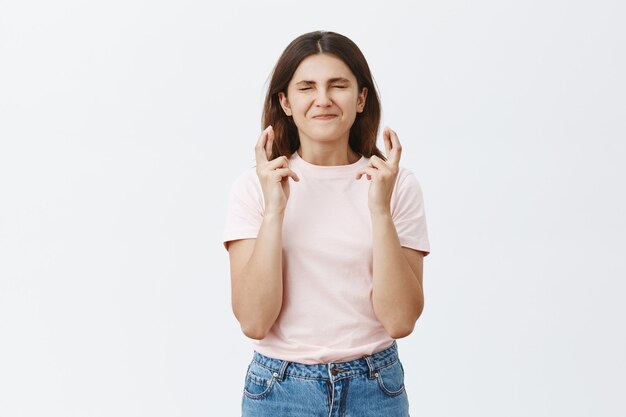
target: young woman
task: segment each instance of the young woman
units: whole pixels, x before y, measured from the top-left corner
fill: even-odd
[[[313,416],[408,417],[408,401],[395,339],[410,335],[423,308],[422,270],[424,257],[430,252],[421,188],[412,171],[399,166],[402,148],[395,132],[387,128],[383,131],[386,158],[375,145],[380,121],[380,103],[369,68],[361,51],[350,39],[337,33],[320,31],[301,35],[288,45],[275,66],[265,101],[262,132],[255,146],[256,166],[242,173],[232,185],[223,242],[230,255],[232,308],[244,334],[253,340],[254,353],[246,374],[242,404],[243,416]]]

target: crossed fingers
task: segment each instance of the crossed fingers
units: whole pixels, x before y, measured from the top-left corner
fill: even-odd
[[[274,132],[271,124],[262,132],[255,146],[255,157],[258,177],[270,178],[274,182],[280,182],[287,179],[285,177],[292,177],[295,182],[300,180],[297,174],[289,168],[288,158],[284,155],[270,160],[272,153],[272,147],[274,139]]]
[[[402,148],[396,132],[386,126],[383,132],[383,136],[386,152],[387,162],[375,155],[371,156],[368,166],[358,171],[356,175],[356,179],[360,179],[363,174],[366,174],[368,179],[371,180],[373,176],[382,173],[395,176],[399,170],[399,164],[401,156]]]
[[[262,165],[265,163],[269,162],[269,158],[271,158],[272,152],[272,147],[274,139],[274,132],[272,126],[270,125],[262,132],[256,144],[255,149],[255,155],[257,166]]]

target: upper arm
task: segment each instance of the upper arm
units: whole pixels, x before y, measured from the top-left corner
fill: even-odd
[[[391,202],[392,218],[399,238],[400,244],[403,248],[405,253],[409,255],[413,251],[419,251],[425,257],[430,252],[430,248],[424,203],[421,187],[415,175],[410,171],[401,167],[401,171],[398,175],[398,181],[394,189]],[[419,255],[413,252],[413,257]]]
[[[422,285],[423,277],[423,262],[424,252],[406,247],[402,247],[402,251],[419,283]]]

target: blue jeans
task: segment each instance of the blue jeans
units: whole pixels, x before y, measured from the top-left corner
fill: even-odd
[[[246,375],[242,404],[242,417],[409,417],[408,399],[404,384],[404,371],[398,356],[396,341],[392,345],[384,350],[352,361],[310,365],[270,358],[255,351]]]

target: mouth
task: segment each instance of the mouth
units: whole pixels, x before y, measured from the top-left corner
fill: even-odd
[[[329,120],[337,117],[337,115],[335,114],[321,114],[313,117],[313,119],[318,120]]]

